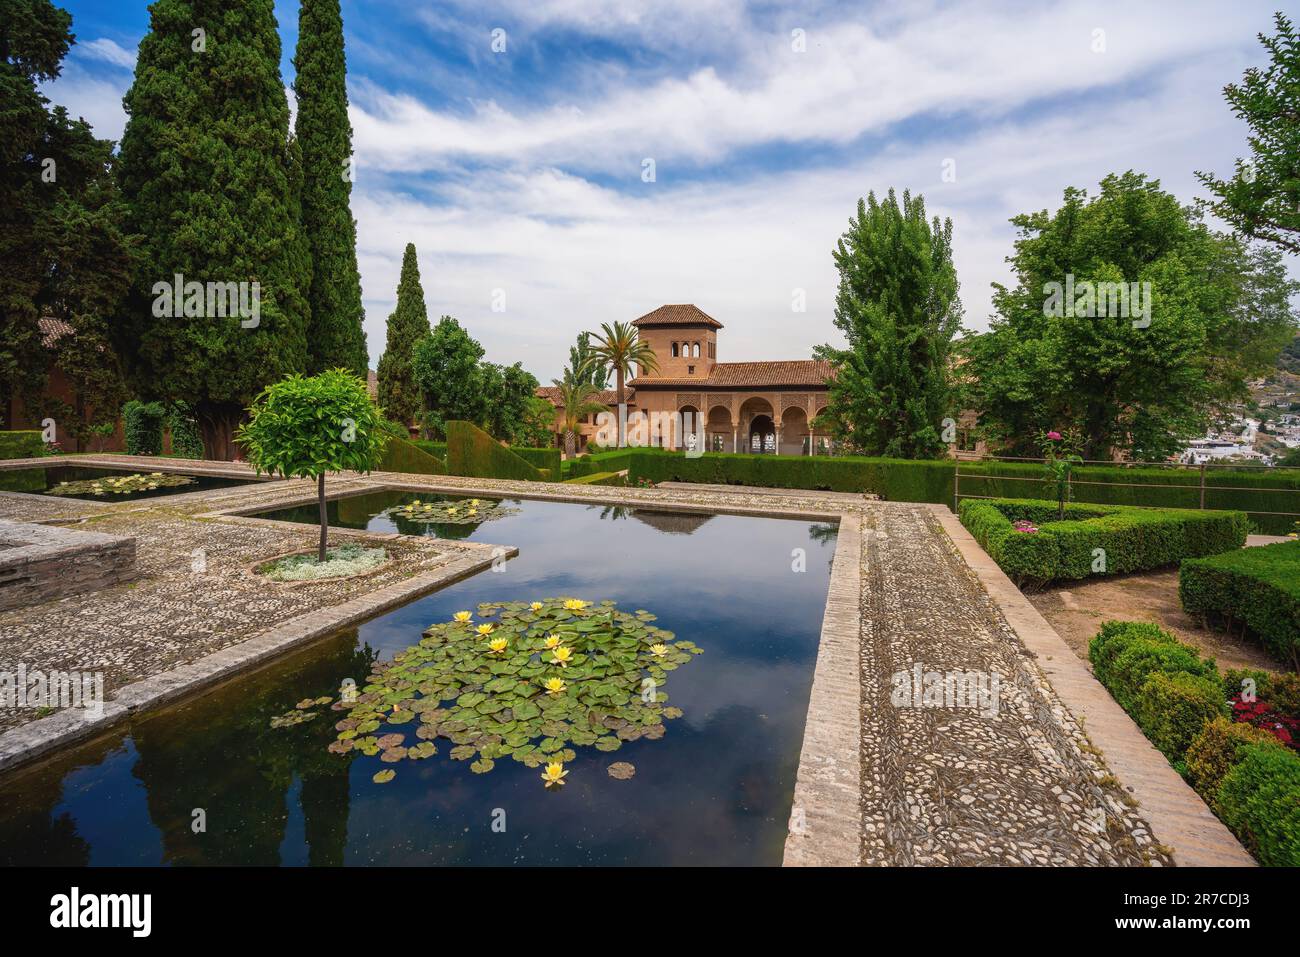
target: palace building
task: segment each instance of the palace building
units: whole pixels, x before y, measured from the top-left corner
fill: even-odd
[[[719,333],[723,325],[693,304],[670,304],[653,310],[632,323],[655,353],[660,368],[651,373],[640,367],[626,389],[630,432],[644,416],[679,413],[688,433],[703,423],[706,450],[793,455],[826,454],[830,448],[829,437],[817,435],[810,424],[826,405],[830,363],[816,360],[790,360],[747,362],[719,362]],[[682,448],[685,437],[669,434],[652,442]],[[605,391],[599,399],[617,414],[614,393]],[[594,422],[583,427],[582,445],[595,433]],[[555,390],[544,388],[538,392],[555,403]]]

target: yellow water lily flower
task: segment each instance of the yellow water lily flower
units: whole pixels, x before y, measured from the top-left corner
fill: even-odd
[[[479,636],[485,637],[491,634],[494,629],[493,625],[484,623],[477,626],[476,631]]]
[[[489,641],[489,654],[501,654],[505,652],[508,643],[506,638],[498,637]]]
[[[556,695],[564,693],[567,689],[567,686],[563,679],[557,677],[547,678],[543,685],[548,695]]]
[[[552,662],[566,668],[568,663],[571,659],[574,651],[570,648],[561,646],[554,649],[552,653]]]
[[[421,504],[420,500],[414,500],[410,503],[410,507],[418,506]]]
[[[569,772],[563,769],[562,763],[556,762],[551,762],[546,765],[544,773],[541,776],[547,787],[556,786],[561,786],[565,783],[563,779],[567,776]]]
[[[544,640],[544,645],[545,649],[550,650],[554,649],[560,646],[561,640],[558,636],[552,635],[548,635]]]
[[[469,504],[472,506],[477,506],[480,504],[479,500],[475,498],[470,500]]]
[[[475,515],[477,511],[478,510],[474,508],[470,508],[466,511],[468,515]]]
[[[564,603],[564,608],[568,610],[581,610],[591,605],[591,602],[584,601],[577,599],[566,599]]]
[[[453,617],[456,622],[462,623],[466,623],[470,621],[472,617],[471,611],[459,611],[455,613]]]
[[[535,601],[530,603],[530,610],[535,611],[541,610],[543,606],[541,602]]]
[[[668,651],[667,646],[661,643],[657,643],[652,645],[651,645],[649,650],[657,657],[662,657],[666,655]]]

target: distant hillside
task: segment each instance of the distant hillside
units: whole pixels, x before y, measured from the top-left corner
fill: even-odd
[[[1296,374],[1300,374],[1300,336],[1297,336],[1283,351],[1278,360],[1277,364],[1278,368]]]

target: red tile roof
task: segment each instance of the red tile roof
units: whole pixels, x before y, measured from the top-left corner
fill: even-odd
[[[554,386],[539,386],[536,390],[536,395],[541,398],[545,398],[558,408],[562,408],[559,388]],[[612,389],[597,392],[594,398],[596,402],[612,407],[617,406],[617,391]],[[630,404],[634,404],[634,393],[632,389],[625,387],[625,401]]]
[[[637,388],[671,387],[676,388],[692,387],[745,389],[785,387],[824,387],[832,372],[831,363],[820,360],[781,360],[771,361],[716,363],[707,377],[662,378],[641,376],[629,384]]]
[[[41,345],[46,348],[53,348],[59,339],[65,336],[73,336],[76,332],[71,325],[61,320],[49,316],[38,318],[38,328],[41,339]]]
[[[722,324],[705,313],[693,304],[666,304],[633,321],[632,325],[637,327],[648,326],[708,326],[716,329],[723,328]]]

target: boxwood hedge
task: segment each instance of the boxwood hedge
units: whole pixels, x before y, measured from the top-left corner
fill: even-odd
[[[1237,622],[1279,660],[1300,666],[1300,541],[1289,541],[1200,558],[1190,558],[1181,564],[1179,576],[1179,593],[1183,609],[1192,614],[1221,620],[1231,625]]]
[[[1300,755],[1266,733],[1244,723],[1232,724],[1223,681],[1212,661],[1201,659],[1198,653],[1152,623],[1107,621],[1090,643],[1089,654],[1095,674],[1150,739],[1189,780],[1219,817],[1266,866],[1300,866]]]
[[[1176,564],[1184,558],[1204,556],[1242,547],[1250,524],[1243,513],[1092,505],[1066,504],[1064,521],[1057,520],[1057,505],[1048,501],[1011,499],[985,500],[966,499],[959,504],[960,520],[1009,577],[1021,584],[1129,573]],[[1037,528],[1036,532],[1017,531],[1012,522],[1025,519]]]
[[[41,432],[36,430],[18,430],[16,431],[0,431],[0,459],[31,458],[40,456],[44,454],[44,444]]]
[[[447,437],[447,466],[450,474],[483,478],[541,481],[547,478],[539,469],[499,443],[487,433],[471,423],[453,420],[446,423]]]

